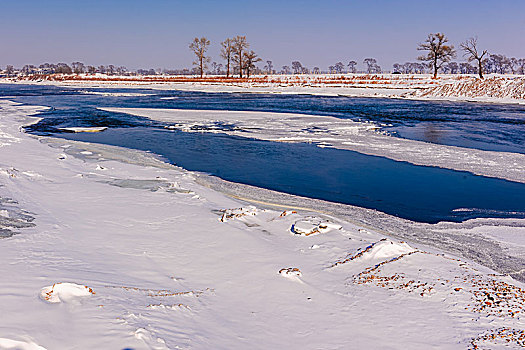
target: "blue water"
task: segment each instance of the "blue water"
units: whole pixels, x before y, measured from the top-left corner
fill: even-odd
[[[296,95],[186,92],[171,90],[131,89],[107,89],[67,88],[51,86],[11,85],[0,85],[0,96],[14,96],[17,101],[41,105],[52,106],[57,109],[44,115],[48,118],[44,124],[50,127],[50,132],[55,125],[65,126],[69,121],[88,126],[94,123],[104,123],[104,117],[111,116],[111,113],[97,111],[96,107],[122,107],[245,110],[300,113],[331,116],[359,121],[369,121],[393,126],[383,126],[384,130],[395,136],[441,144],[497,151],[525,153],[525,105],[516,105],[402,100],[398,99],[331,97]],[[147,96],[118,97],[82,94],[86,90],[100,92],[122,92],[152,94]],[[71,114],[75,114],[75,120],[71,121]]]
[[[446,220],[459,222],[474,217],[525,217],[525,184],[474,175],[469,173],[411,164],[345,150],[321,149],[313,145],[277,143],[223,135],[166,130],[163,123],[121,113],[100,112],[96,107],[126,107],[261,110],[311,113],[394,124],[386,130],[420,129],[431,123],[434,129],[452,130],[446,138],[451,144],[461,141],[480,148],[524,153],[524,133],[515,132],[524,129],[524,107],[463,103],[444,103],[375,99],[329,98],[310,96],[288,96],[199,93],[132,89],[128,92],[152,93],[152,96],[119,97],[81,94],[78,90],[53,87],[0,86],[0,94],[24,103],[51,106],[52,110],[41,113],[42,121],[28,128],[29,132],[91,142],[108,144],[149,151],[162,155],[171,162],[187,169],[209,173],[230,181],[262,187],[287,193],[379,210],[389,214],[415,221],[433,223]],[[108,130],[101,133],[62,133],[57,128],[69,126],[108,126]],[[125,92],[111,88],[110,92]],[[168,100],[163,97],[175,97]]]

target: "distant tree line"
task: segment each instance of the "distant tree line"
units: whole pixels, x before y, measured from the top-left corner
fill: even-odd
[[[38,66],[30,65],[24,65],[20,70],[21,73],[26,74],[82,74],[86,73],[91,74],[99,73],[111,75],[124,75],[128,72],[127,67],[110,65],[107,66],[101,65],[97,67],[85,64],[81,62],[74,62],[69,65],[66,63],[59,63],[55,64],[51,63],[44,63]],[[13,70],[13,66],[9,66],[11,71]]]
[[[78,61],[70,63],[44,63],[38,66],[26,65],[17,70],[12,65],[8,65],[4,71],[0,71],[0,76],[64,74],[95,74],[118,75],[198,75],[202,77],[206,74],[244,77],[248,78],[253,75],[269,74],[318,74],[325,73],[334,74],[357,73],[358,62],[350,59],[346,65],[341,61],[329,66],[327,71],[323,71],[318,67],[309,68],[305,66],[298,60],[293,60],[290,65],[283,65],[280,70],[274,68],[273,60],[266,60],[263,67],[258,67],[257,63],[263,61],[251,48],[245,36],[238,35],[231,38],[227,38],[220,43],[220,58],[224,61],[220,62],[213,61],[207,53],[211,42],[206,37],[196,38],[189,44],[189,48],[195,56],[192,69],[138,69],[132,72],[123,66],[107,65],[92,66]],[[417,58],[419,62],[394,63],[392,73],[415,74],[431,73],[435,79],[439,72],[447,74],[477,74],[482,79],[484,73],[512,74],[525,74],[525,59],[510,57],[500,54],[491,54],[479,48],[477,38],[470,38],[459,45],[466,62],[460,62],[452,61],[456,56],[456,51],[453,45],[448,44],[448,38],[442,33],[434,33],[427,36],[426,40],[418,45],[417,49],[425,53]],[[382,74],[382,69],[375,58],[370,57],[363,59],[364,73],[371,74]]]

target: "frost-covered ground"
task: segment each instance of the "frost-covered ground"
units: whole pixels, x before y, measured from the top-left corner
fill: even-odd
[[[165,164],[151,155],[118,148],[33,136],[20,132],[20,127],[35,120],[27,116],[41,109],[0,100],[0,196],[8,209],[0,208],[2,227],[15,235],[0,240],[0,313],[0,349],[124,349],[204,349],[259,348],[462,349],[479,347],[524,347],[525,286],[506,275],[500,275],[465,258],[459,258],[417,241],[418,227],[410,227],[405,244],[382,227],[366,224],[375,220],[387,224],[394,219],[368,209],[353,217],[347,207],[334,217],[316,209],[320,201],[276,194],[218,181]],[[495,241],[519,251],[525,240],[522,222],[498,220],[493,227],[488,220],[435,226],[444,234],[434,239],[453,242],[454,235],[491,244],[469,246],[473,250],[487,250]],[[239,197],[253,197],[249,203]]]
[[[469,171],[476,174],[507,179],[512,181],[525,182],[525,155],[517,153],[488,151],[429,143],[406,139],[392,137],[376,131],[380,126],[372,123],[360,122],[325,116],[310,116],[297,114],[239,111],[226,111],[131,108],[100,108],[107,111],[127,113],[169,123],[169,128],[192,132],[205,132],[220,133],[280,142],[308,142],[315,143],[320,147],[331,147],[356,151],[420,165],[435,166],[457,170]]]

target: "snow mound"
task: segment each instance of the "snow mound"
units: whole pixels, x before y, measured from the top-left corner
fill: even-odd
[[[395,242],[388,240],[381,241],[374,245],[369,251],[365,252],[362,256],[369,259],[382,259],[397,256],[415,251],[415,249],[411,247],[405,242]]]
[[[279,271],[279,275],[280,274],[285,277],[292,279],[297,279],[302,276],[302,275],[301,271],[297,268],[293,268],[291,267],[289,268],[284,268]]]
[[[314,218],[306,218],[308,219],[299,220],[294,223],[291,228],[291,231],[295,234],[303,236],[307,236],[314,235],[321,233],[326,233],[332,230],[339,230],[343,227],[340,225],[326,221],[322,221],[318,219]]]
[[[144,328],[139,328],[135,330],[134,335],[135,338],[144,342],[152,349],[157,350],[162,350],[169,349],[166,345],[164,339],[157,337],[148,330]]]
[[[5,338],[0,338],[0,350],[45,350],[47,349],[41,346],[40,346],[33,342],[30,342],[18,341]]]
[[[240,217],[249,216],[255,216],[258,212],[257,208],[254,206],[249,206],[247,207],[238,208],[230,209],[226,209],[222,210],[223,214],[219,220],[221,222],[225,222],[231,219],[242,218]]]
[[[360,249],[356,254],[347,256],[346,258],[336,262],[331,266],[334,267],[358,259],[363,258],[371,260],[376,259],[382,259],[396,257],[400,256],[404,254],[415,252],[416,250],[404,242],[394,242],[388,239],[384,238],[379,241],[373,243],[363,249]]]
[[[73,283],[56,283],[56,284],[42,288],[40,292],[40,298],[45,301],[49,303],[59,303],[64,302],[66,303],[74,301],[79,298],[94,295],[95,293],[92,289],[84,285],[80,285]]]

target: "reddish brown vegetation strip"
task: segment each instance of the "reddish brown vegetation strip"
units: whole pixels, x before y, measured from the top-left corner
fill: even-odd
[[[514,345],[521,348],[525,347],[525,331],[503,327],[495,330],[489,331],[471,340],[470,350],[479,349],[482,343],[490,343],[495,344],[504,345],[505,347]]]

